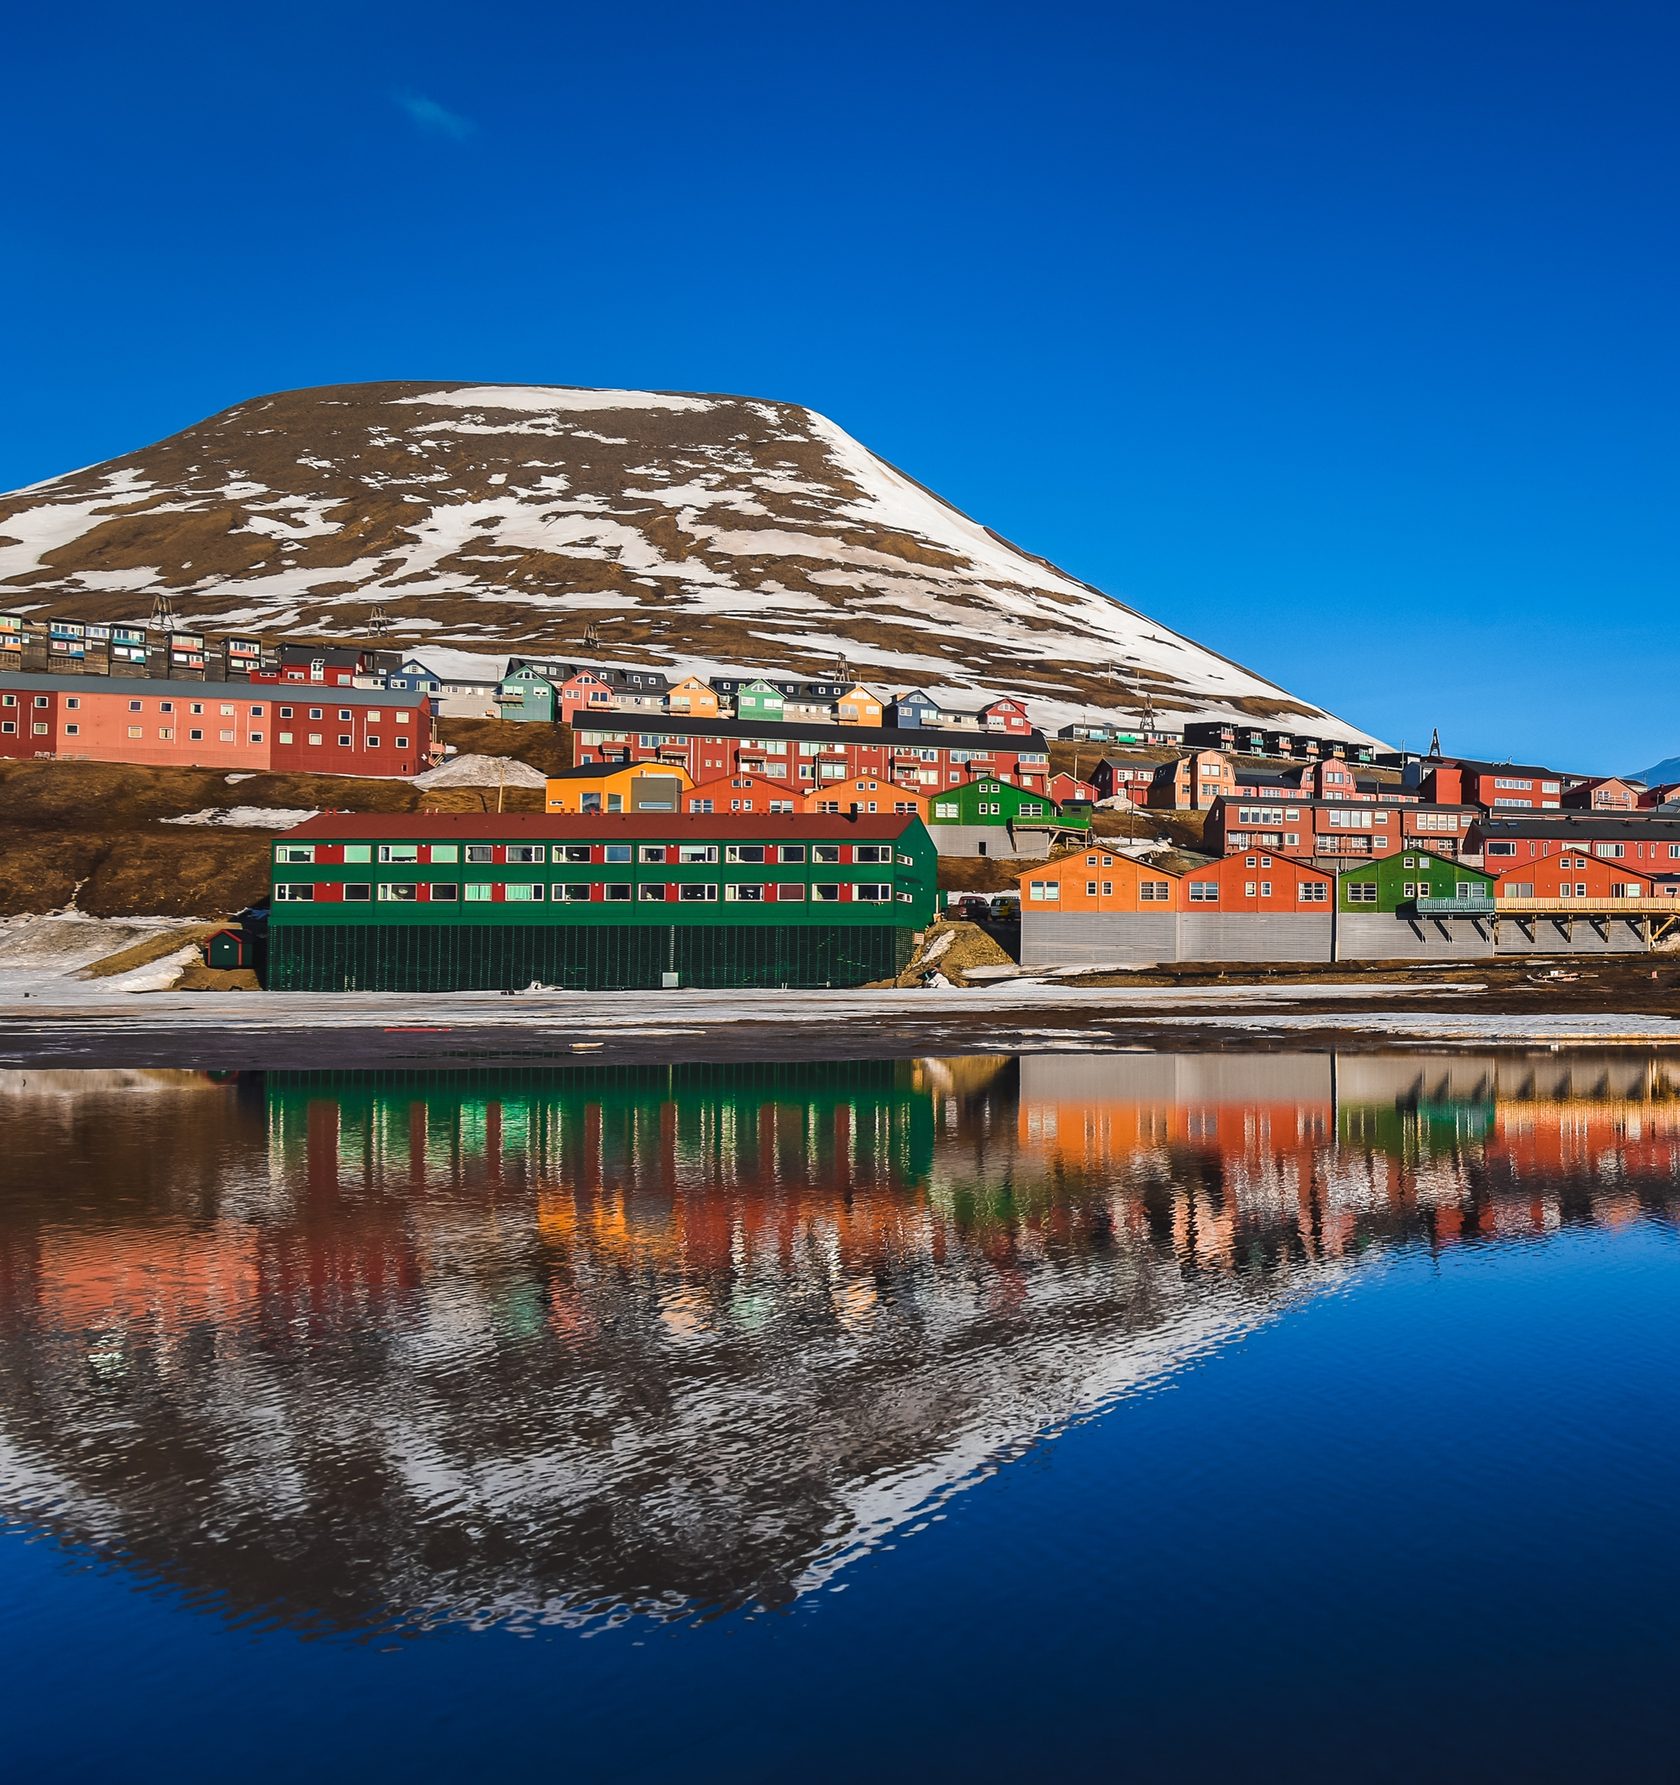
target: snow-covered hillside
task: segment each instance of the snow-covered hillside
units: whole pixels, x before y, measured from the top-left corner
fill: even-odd
[[[885,685],[920,685],[952,697],[1023,693],[1043,721],[1136,714],[1147,692],[1163,717],[1254,716],[1360,737],[1363,733],[1011,545],[887,465],[826,418],[792,405],[730,397],[544,387],[387,384],[321,388],[255,399],[130,456],[0,497],[0,605],[88,619],[144,619],[156,591],[169,590],[179,613],[205,626],[360,638],[382,604],[398,639],[694,668],[823,673],[842,657],[854,674]],[[583,631],[593,621],[601,643],[585,654]]]

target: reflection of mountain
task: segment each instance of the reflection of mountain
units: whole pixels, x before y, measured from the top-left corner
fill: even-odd
[[[1673,1210],[1680,1178],[1680,1097],[1666,1067],[1641,1057],[1116,1056],[414,1079],[276,1077],[224,1087],[198,1080],[0,1084],[8,1143],[0,1202],[0,1508],[200,1594],[322,1627],[599,1615],[619,1606],[670,1615],[792,1596],[1029,1443],[1265,1320],[1385,1246]]]

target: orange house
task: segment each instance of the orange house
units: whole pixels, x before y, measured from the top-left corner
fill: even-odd
[[[845,781],[821,785],[803,798],[802,810],[808,813],[846,813],[916,815],[926,821],[929,801],[927,796],[875,776],[857,776]]]
[[[547,780],[545,810],[550,813],[579,814],[595,812],[681,811],[683,799],[693,785],[685,769],[678,765],[650,762],[625,764],[584,764],[561,772]]]
[[[1151,808],[1177,810],[1207,809],[1219,798],[1233,795],[1238,791],[1235,770],[1229,758],[1219,751],[1203,750],[1189,753],[1156,769],[1151,778],[1147,802]]]
[[[1305,862],[1270,853],[1255,851],[1230,855],[1184,874],[1182,881],[1183,905],[1185,911],[1231,911],[1278,916],[1303,911],[1329,912],[1334,901],[1335,874]]]
[[[880,727],[883,723],[883,703],[880,697],[862,685],[854,685],[841,695],[834,708],[836,721],[841,724]]]
[[[1180,876],[1107,850],[1079,850],[1023,873],[1018,884],[1023,913],[1085,912],[1122,913],[1145,912],[1162,913],[1181,909]]]
[[[667,695],[667,710],[672,713],[701,718],[717,718],[720,714],[719,696],[710,685],[698,677],[688,676],[671,686]]]
[[[1588,900],[1669,898],[1668,893],[1658,894],[1655,881],[1649,876],[1584,852],[1566,849],[1561,853],[1514,865],[1495,876],[1496,901],[1539,899],[1584,899]]]
[[[801,795],[787,785],[756,775],[740,773],[708,780],[694,785],[685,796],[685,808],[689,813],[706,814],[751,813],[793,813],[801,809]]]

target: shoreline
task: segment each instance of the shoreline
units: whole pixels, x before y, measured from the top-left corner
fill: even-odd
[[[60,981],[19,994],[0,987],[0,1067],[177,1067],[202,1070],[463,1068],[499,1065],[640,1064],[875,1058],[964,1053],[1095,1052],[1219,1046],[1265,1051],[1280,1042],[1372,1051],[1397,1043],[1443,1047],[1680,1047],[1680,1015],[1670,1010],[1546,1010],[1540,998],[1512,999],[1477,983],[1264,983],[1184,987],[1071,987],[1016,980],[983,986],[914,991],[352,994],[91,991],[88,982]]]

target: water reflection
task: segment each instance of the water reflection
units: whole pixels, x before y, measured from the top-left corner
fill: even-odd
[[[1030,1444],[1360,1272],[1397,1245],[1446,1246],[1673,1214],[1680,1199],[1680,1079],[1660,1057],[1604,1056],[1107,1055],[419,1078],[15,1073],[0,1076],[0,1511],[212,1603],[311,1629],[362,1631],[648,1615],[673,1618],[795,1598]]]

